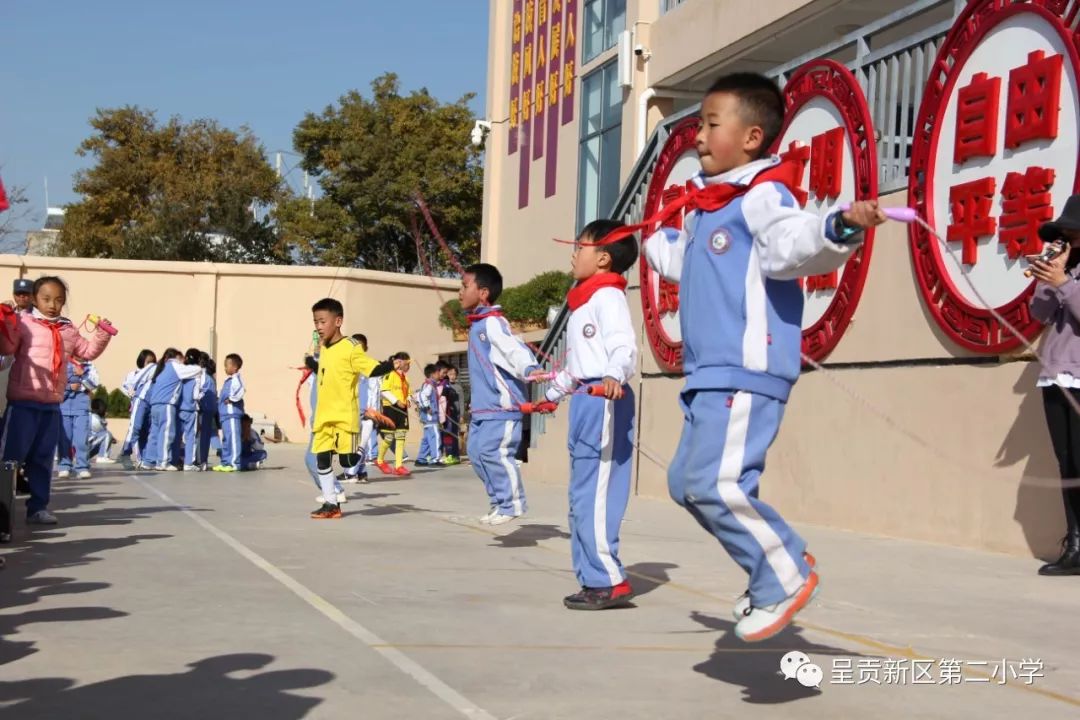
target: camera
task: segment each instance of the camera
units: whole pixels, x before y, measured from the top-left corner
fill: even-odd
[[[643,45],[639,43],[634,46],[634,54],[639,57],[645,56],[648,52],[647,48]]]
[[[470,133],[470,138],[473,145],[477,147],[483,147],[487,134],[490,133],[492,125],[490,121],[476,120],[473,128]]]

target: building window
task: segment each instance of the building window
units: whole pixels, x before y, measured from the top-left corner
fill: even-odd
[[[581,136],[579,158],[579,176],[577,214],[578,231],[588,223],[610,213],[618,197],[620,177],[622,103],[622,91],[617,82],[617,61],[612,61],[594,71],[582,79]]]
[[[584,9],[584,39],[582,65],[587,63],[603,52],[615,46],[619,34],[626,28],[626,0],[585,0]]]
[[[684,2],[686,0],[661,0],[661,12],[666,13],[672,10],[676,7]]]

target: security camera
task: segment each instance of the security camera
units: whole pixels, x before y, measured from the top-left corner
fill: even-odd
[[[647,60],[651,57],[651,52],[643,45],[639,43],[634,46],[634,52],[635,56],[642,57]]]
[[[479,147],[483,147],[487,134],[491,132],[492,123],[487,121],[477,120],[470,134],[471,141],[474,146]]]

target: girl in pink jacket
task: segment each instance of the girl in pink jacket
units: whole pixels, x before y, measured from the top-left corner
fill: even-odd
[[[99,324],[89,340],[83,338],[77,329],[61,312],[66,302],[67,286],[59,277],[39,278],[32,286],[33,308],[20,314],[6,306],[0,306],[0,354],[15,356],[7,387],[8,408],[5,415],[3,436],[0,440],[0,457],[23,465],[30,488],[27,510],[28,524],[55,525],[58,521],[47,509],[51,487],[52,467],[61,425],[60,403],[63,399],[68,359],[73,355],[92,360],[103,352],[111,337]]]

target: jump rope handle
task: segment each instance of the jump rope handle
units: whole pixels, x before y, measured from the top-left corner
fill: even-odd
[[[914,222],[917,218],[917,211],[912,208],[903,207],[899,208],[884,208],[882,209],[887,218],[898,222],[909,223]],[[838,209],[844,212],[848,211],[851,206],[851,202],[847,202],[839,204]]]
[[[118,334],[118,330],[110,323],[106,320],[102,319],[99,315],[93,314],[87,315],[87,322],[97,328],[101,329],[111,336],[115,336]]]

